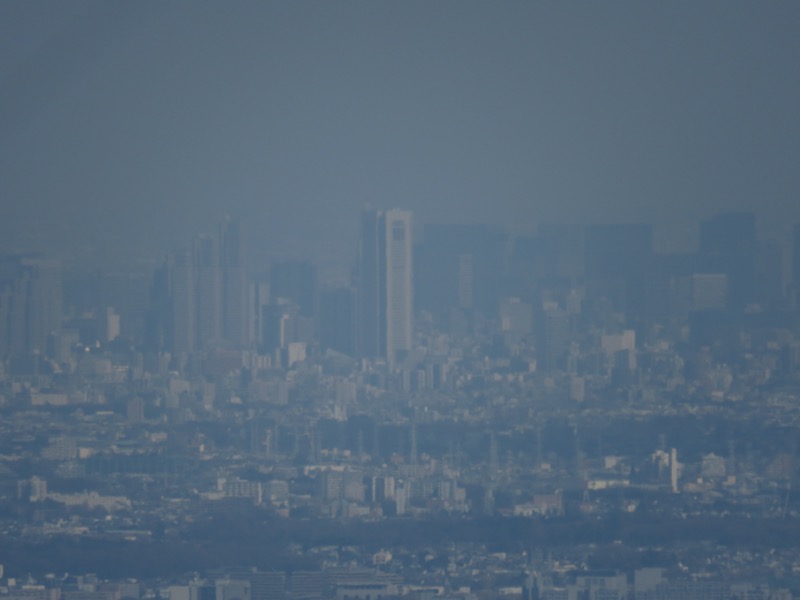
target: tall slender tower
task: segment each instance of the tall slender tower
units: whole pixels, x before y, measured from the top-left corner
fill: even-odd
[[[385,358],[389,365],[393,365],[411,350],[413,329],[413,253],[412,216],[410,211],[393,209],[385,211],[366,210],[362,211],[358,267],[358,328],[359,354],[372,358]]]
[[[385,213],[383,228],[385,236],[386,257],[384,266],[386,271],[386,353],[387,361],[392,365],[410,351],[412,347],[413,323],[413,261],[412,216],[410,211],[390,210]]]

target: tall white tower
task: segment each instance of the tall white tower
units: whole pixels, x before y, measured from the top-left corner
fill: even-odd
[[[410,211],[394,209],[385,212],[366,210],[362,213],[361,237],[359,246],[358,287],[358,327],[359,351],[361,355],[373,358],[385,358],[389,365],[393,365],[411,350],[413,330],[413,248],[412,215]]]
[[[385,213],[384,218],[386,256],[384,266],[386,270],[386,355],[387,361],[391,366],[400,358],[411,350],[413,330],[413,261],[412,216],[409,211],[390,210]]]

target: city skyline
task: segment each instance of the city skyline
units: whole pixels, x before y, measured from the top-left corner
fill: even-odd
[[[0,578],[0,598],[7,600],[162,598],[181,600],[202,593],[219,600],[236,593],[254,600],[330,599],[356,589],[416,600],[422,582],[462,600],[502,594],[520,600],[598,592],[617,600],[684,597],[725,600],[735,592],[783,600],[800,592],[800,578],[788,567],[797,560],[800,405],[799,281],[781,258],[797,253],[800,238],[784,239],[783,251],[757,236],[753,213],[721,212],[699,223],[701,242],[693,254],[654,253],[652,227],[620,223],[544,230],[533,236],[512,237],[488,226],[427,225],[413,249],[411,211],[367,209],[360,214],[359,254],[350,284],[329,289],[310,260],[280,260],[247,279],[247,315],[247,340],[237,342],[225,331],[225,297],[237,299],[244,237],[235,219],[224,218],[216,235],[198,234],[189,248],[170,256],[147,278],[113,272],[65,273],[61,289],[47,261],[11,255],[0,260],[0,507],[7,578]],[[364,321],[373,325],[374,347],[357,347]],[[48,316],[43,300],[57,301],[63,291],[63,314]],[[414,340],[392,339],[391,329],[412,326]],[[53,575],[53,564],[80,573],[78,577]]]
[[[143,272],[64,269],[58,262],[39,255],[6,255],[2,289],[2,322],[7,355],[36,351],[52,357],[63,355],[65,345],[87,325],[65,325],[65,338],[49,339],[60,327],[60,318],[98,320],[88,331],[106,343],[120,335],[150,351],[168,351],[183,358],[215,348],[254,349],[285,366],[288,352],[301,361],[310,345],[318,342],[351,356],[385,360],[392,369],[415,355],[415,318],[420,317],[447,331],[455,314],[470,323],[479,315],[513,337],[537,335],[541,365],[548,369],[563,365],[572,320],[584,306],[606,303],[624,317],[616,326],[646,327],[646,323],[670,316],[701,315],[705,310],[727,312],[733,317],[753,310],[780,311],[791,309],[797,298],[796,257],[799,239],[795,234],[783,240],[758,238],[754,213],[721,213],[699,223],[700,241],[694,252],[656,253],[652,226],[639,224],[564,225],[532,235],[510,237],[501,229],[473,225],[441,224],[426,226],[415,243],[410,210],[361,210],[361,235],[353,243],[357,250],[349,282],[328,281],[313,260],[279,259],[247,269],[245,236],[240,221],[225,216],[215,236],[197,233],[190,247],[167,255],[160,265]]]
[[[800,598],[800,79],[800,2],[731,0],[640,2],[429,0],[350,1],[6,0],[0,3],[0,600],[789,600]]]

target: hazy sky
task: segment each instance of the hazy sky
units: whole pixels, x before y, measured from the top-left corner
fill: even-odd
[[[377,207],[408,206],[420,221],[486,221],[526,226],[542,221],[694,221],[721,209],[771,210],[774,220],[800,221],[800,2],[757,2],[533,2],[405,1],[271,2],[58,1],[4,0],[0,5],[0,235],[2,248],[44,246],[84,256],[156,256],[189,240],[193,232],[212,230],[226,213],[245,219],[252,239],[273,252],[295,254],[322,248],[354,248],[359,209],[367,200]]]

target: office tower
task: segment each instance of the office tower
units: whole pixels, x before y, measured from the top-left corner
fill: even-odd
[[[699,253],[698,260],[701,272],[712,273],[724,273],[727,277],[729,308],[741,309],[755,300],[755,263],[756,257],[755,214],[746,212],[737,212],[716,214],[712,219],[702,222],[700,226]]]
[[[413,331],[413,247],[411,213],[407,211],[391,210],[385,214],[386,281],[386,354],[389,364],[394,364],[395,360],[411,350]]]
[[[248,298],[240,229],[238,222],[225,219],[217,238],[208,235],[198,236],[191,252],[179,252],[169,257],[165,268],[156,272],[151,297],[151,338],[158,339],[158,321],[166,321],[164,341],[166,346],[178,354],[206,350],[218,343],[240,349],[246,347],[250,341],[248,333]],[[163,315],[165,303],[169,307],[168,314]]]
[[[361,234],[358,271],[359,351],[364,356],[374,358],[385,358],[389,365],[393,365],[411,350],[413,329],[413,259],[412,214],[408,211],[394,209],[385,211],[366,210],[362,212]]]
[[[32,354],[46,354],[48,350],[48,339],[51,333],[56,333],[61,329],[62,311],[62,290],[61,271],[59,262],[32,255],[11,255],[0,257],[0,359],[9,355]]]

